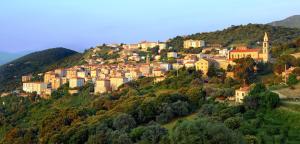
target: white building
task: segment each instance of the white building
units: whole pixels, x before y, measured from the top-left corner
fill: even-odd
[[[170,71],[172,68],[172,64],[166,63],[161,63],[160,66],[161,69],[165,71]]]
[[[243,103],[244,98],[247,96],[250,90],[250,88],[248,87],[241,87],[241,88],[236,90],[235,93],[235,101],[238,103]]]
[[[26,93],[31,93],[35,92],[39,95],[40,95],[47,89],[47,85],[46,83],[38,82],[30,82],[28,83],[23,83],[23,91],[28,92]]]
[[[223,50],[219,50],[219,55],[227,58],[229,54],[229,50],[227,49],[221,49]]]

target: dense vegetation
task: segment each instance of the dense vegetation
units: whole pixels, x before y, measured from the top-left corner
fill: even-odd
[[[239,87],[239,83],[229,78],[223,80],[219,78],[204,84],[201,73],[191,69],[186,70],[182,68],[177,75],[176,71],[169,72],[167,79],[159,83],[153,83],[153,78],[144,78],[125,84],[117,91],[110,94],[92,95],[90,93],[93,89],[93,84],[89,84],[82,88],[79,94],[73,95],[69,95],[67,85],[54,92],[51,100],[43,100],[38,98],[33,95],[27,98],[16,97],[12,96],[8,97],[0,98],[0,136],[3,143],[99,143],[112,143],[116,144],[145,143],[163,143],[167,144],[172,143],[217,143],[221,142],[230,144],[235,143],[266,143],[272,141],[277,143],[281,142],[283,143],[299,141],[299,130],[291,126],[298,122],[292,121],[284,125],[280,117],[273,117],[273,115],[282,115],[276,111],[279,104],[278,95],[268,91],[263,84],[258,84],[252,87],[251,95],[245,101],[245,105],[233,105],[229,103],[221,103],[215,102],[215,98],[233,94],[234,87]],[[166,128],[165,125],[179,118],[191,115],[196,115],[194,119],[177,121],[173,128]]]
[[[300,15],[294,15],[296,16],[292,16],[280,21],[276,21],[271,23],[269,23],[269,25],[276,26],[280,26],[292,28],[300,28]]]
[[[68,57],[78,53],[75,51],[63,48],[52,48],[54,49],[49,49],[42,51],[32,53],[22,57],[7,64],[0,66],[0,91],[6,91],[13,90],[17,87],[22,75],[30,74],[33,73],[37,74],[38,73],[45,72],[48,66],[49,66],[67,57]]]
[[[115,50],[117,49],[109,46],[106,46],[104,43],[103,45],[95,47],[96,48],[90,48],[90,49],[85,51],[84,56],[85,59],[102,58],[104,60],[106,60],[115,59],[119,57],[118,50]],[[93,51],[96,50],[95,52]]]
[[[276,45],[277,46],[272,47],[271,52],[273,57],[277,57],[282,55],[286,55],[294,53],[296,53],[300,52],[300,38],[296,38],[296,39],[285,43],[281,43]]]
[[[198,33],[190,35],[184,37],[180,36],[178,36],[172,39],[168,42],[168,46],[172,47],[176,50],[182,50],[183,45],[183,41],[186,39],[197,39],[206,41],[208,43],[212,43],[221,44],[226,47],[230,46],[234,44],[245,44],[251,47],[261,46],[262,45],[257,42],[262,42],[262,39],[264,35],[264,32],[268,32],[271,41],[273,46],[275,46],[281,43],[285,43],[291,41],[300,36],[300,29],[292,28],[279,27],[275,27],[267,25],[251,24],[247,24],[249,25],[232,26],[228,28],[221,31],[212,32],[204,33]]]

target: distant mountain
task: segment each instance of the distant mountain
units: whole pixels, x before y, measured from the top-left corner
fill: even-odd
[[[300,15],[295,15],[293,16],[292,16],[280,21],[277,21],[269,23],[269,25],[276,26],[280,26],[292,28],[300,28]]]
[[[261,42],[263,38],[265,32],[267,32],[269,35],[272,45],[276,45],[284,43],[290,42],[299,37],[300,37],[300,29],[294,28],[277,27],[268,25],[256,24],[250,24],[246,25],[232,26],[226,29],[219,31],[212,32],[198,33],[186,36],[178,36],[174,38],[169,40],[167,44],[168,44],[169,47],[173,47],[176,50],[183,50],[183,41],[187,39],[203,40],[207,43],[213,44],[218,43],[216,44],[221,44],[226,47],[231,45],[234,44],[244,44],[255,47],[261,45],[257,42]]]
[[[18,53],[12,53],[4,52],[0,52],[0,65],[4,64],[8,62],[18,58],[26,54],[26,52]]]
[[[68,57],[78,54],[76,51],[71,50],[64,48],[51,48],[53,49],[49,49],[37,52],[32,53],[17,59],[8,63],[4,65],[0,66],[0,91],[4,91],[11,90],[17,87],[22,75],[26,75],[27,74],[44,72],[50,66]]]

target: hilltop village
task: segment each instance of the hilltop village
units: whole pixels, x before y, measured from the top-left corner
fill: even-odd
[[[150,42],[144,41],[137,44],[114,44],[106,45],[112,49],[108,55],[112,55],[115,53],[119,53],[119,57],[113,59],[105,60],[102,58],[98,58],[97,52],[102,50],[99,48],[95,48],[89,49],[90,57],[85,60],[87,64],[74,66],[69,68],[60,68],[39,75],[43,76],[43,80],[38,82],[32,80],[32,75],[28,75],[22,76],[23,88],[24,93],[20,95],[26,96],[29,93],[35,93],[43,98],[49,98],[54,90],[58,89],[63,85],[68,84],[70,94],[74,94],[78,93],[79,89],[88,83],[92,83],[95,85],[94,90],[94,94],[108,93],[117,90],[122,85],[128,82],[139,79],[141,77],[153,77],[155,82],[159,82],[164,80],[168,71],[173,70],[177,70],[183,68],[194,68],[198,71],[201,71],[206,78],[210,68],[214,67],[214,68],[226,70],[230,67],[235,65],[234,60],[242,58],[250,57],[257,61],[266,63],[271,61],[270,50],[270,44],[268,34],[264,34],[262,46],[259,48],[249,48],[243,45],[230,49],[224,48],[219,44],[207,44],[202,40],[195,40],[191,39],[185,40],[183,46],[185,49],[198,48],[202,48],[202,51],[198,54],[189,54],[173,52],[167,52],[167,61],[163,61],[160,55],[153,54],[151,57],[147,55],[142,56],[138,53],[148,51],[146,50],[157,48],[159,53],[168,47],[165,42]],[[235,96],[230,99],[240,103],[249,91],[249,87],[246,85],[235,91]],[[230,71],[226,71],[226,77],[234,77],[234,72]],[[207,54],[207,52],[212,50],[217,52]]]
[[[6,72],[15,81],[7,83],[8,89],[0,96],[0,118],[2,143],[86,143],[90,144],[99,143],[129,144],[134,143],[160,143],[164,144],[185,143],[196,143],[203,138],[203,143],[217,143],[222,142],[230,144],[235,143],[299,143],[299,135],[300,61],[300,38],[281,44],[275,43],[280,39],[285,42],[281,35],[264,29],[251,36],[252,41],[247,41],[244,35],[251,33],[247,29],[242,36],[233,41],[228,40],[231,44],[222,43],[222,39],[217,41],[215,36],[208,38],[204,36],[181,36],[170,39],[165,42],[149,42],[145,41],[135,44],[102,44],[90,48],[81,53],[62,48],[55,48],[31,54],[17,62],[4,65],[11,69]],[[289,39],[294,29],[286,34]],[[60,55],[66,55],[66,51],[68,55],[60,59]],[[32,62],[39,63],[35,67]],[[231,38],[226,35],[221,37]],[[42,57],[37,59],[31,57]],[[18,76],[14,71],[18,71]]]

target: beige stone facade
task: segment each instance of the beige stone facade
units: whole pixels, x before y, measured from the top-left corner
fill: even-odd
[[[111,79],[110,77],[111,89],[114,90],[118,90],[119,87],[123,84],[127,82],[127,78],[123,77],[112,77]]]
[[[195,40],[189,39],[191,40],[185,40],[184,42],[184,46],[182,47],[187,48],[198,48],[206,46],[205,45],[205,41],[201,40]]]
[[[54,80],[56,76],[56,74],[55,73],[51,71],[52,72],[49,72],[45,73],[44,78],[44,83],[49,84],[53,78]]]
[[[196,70],[199,70],[197,71],[201,70],[202,71],[204,75],[208,75],[207,74],[209,67],[212,63],[209,59],[202,58],[201,60],[200,58],[200,60],[196,62],[195,67],[196,65]]]
[[[28,75],[26,76],[22,76],[22,82],[27,82],[31,81],[32,77],[32,75]]]
[[[43,93],[47,88],[47,84],[46,83],[38,82],[30,82],[28,83],[23,83],[23,91],[28,92],[26,93],[31,93],[35,92],[39,95]]]
[[[101,80],[97,80],[95,86],[95,94],[101,93],[99,94],[104,93],[111,91],[110,80],[107,80],[103,79]]]
[[[73,78],[69,79],[69,87],[72,88],[76,88],[84,86],[85,79],[84,78],[80,78],[76,77],[78,78]]]

